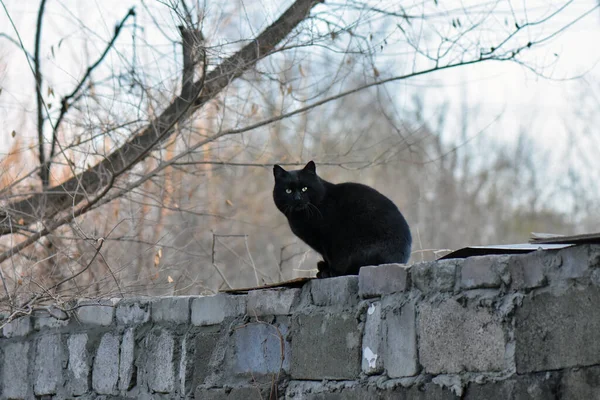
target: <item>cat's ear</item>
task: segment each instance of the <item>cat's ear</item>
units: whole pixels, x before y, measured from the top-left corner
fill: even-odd
[[[316,175],[316,166],[314,162],[314,161],[310,160],[302,170]]]
[[[273,173],[275,178],[279,178],[287,174],[287,171],[286,171],[281,167],[278,165],[274,165],[273,169]]]

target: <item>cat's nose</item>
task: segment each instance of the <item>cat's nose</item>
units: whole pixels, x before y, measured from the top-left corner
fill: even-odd
[[[298,200],[298,201],[302,199],[300,198],[302,198],[300,193],[296,192],[294,195],[294,200]]]

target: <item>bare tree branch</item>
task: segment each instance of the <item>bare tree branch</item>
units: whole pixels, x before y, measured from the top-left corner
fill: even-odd
[[[46,163],[45,157],[44,142],[44,102],[42,94],[42,80],[40,56],[40,50],[42,26],[46,0],[41,0],[38,12],[36,30],[34,56],[35,88],[36,95],[38,147],[39,155],[38,153],[39,164],[43,167]],[[48,175],[46,168],[39,170],[43,188],[47,187],[49,182]]]
[[[178,97],[140,134],[119,148],[93,167],[59,185],[41,193],[8,205],[1,214],[0,235],[13,233],[9,220],[20,221],[22,225],[27,225],[48,217],[79,203],[91,193],[108,184],[117,171],[121,171],[133,160],[139,160],[151,150],[152,146],[160,144],[171,134],[170,130],[173,125],[185,121],[193,111],[207,103],[244,72],[271,53],[277,44],[282,40],[301,22],[306,18],[309,12],[320,1],[314,0],[298,0],[285,11],[280,18],[267,28],[257,37],[236,53],[225,60],[201,80],[206,82],[200,96],[190,105],[189,99]],[[199,93],[201,81],[192,82],[191,92]]]

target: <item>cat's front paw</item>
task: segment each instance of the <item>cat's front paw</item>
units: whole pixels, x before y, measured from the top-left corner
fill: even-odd
[[[318,273],[317,274],[317,278],[321,279],[326,278],[328,278],[332,276],[330,270],[329,264],[325,261],[319,261],[317,264]]]

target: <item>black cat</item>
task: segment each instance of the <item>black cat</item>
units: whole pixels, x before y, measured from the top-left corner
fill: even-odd
[[[371,187],[356,183],[333,184],[322,179],[317,175],[315,163],[311,160],[302,170],[287,171],[276,164],[273,169],[275,180],[273,196],[277,208],[285,215],[294,234],[323,256],[324,260],[319,262],[317,277],[322,278],[345,275],[357,275],[361,266],[391,263],[406,263],[410,255],[412,241],[409,226],[401,213],[392,201]]]

